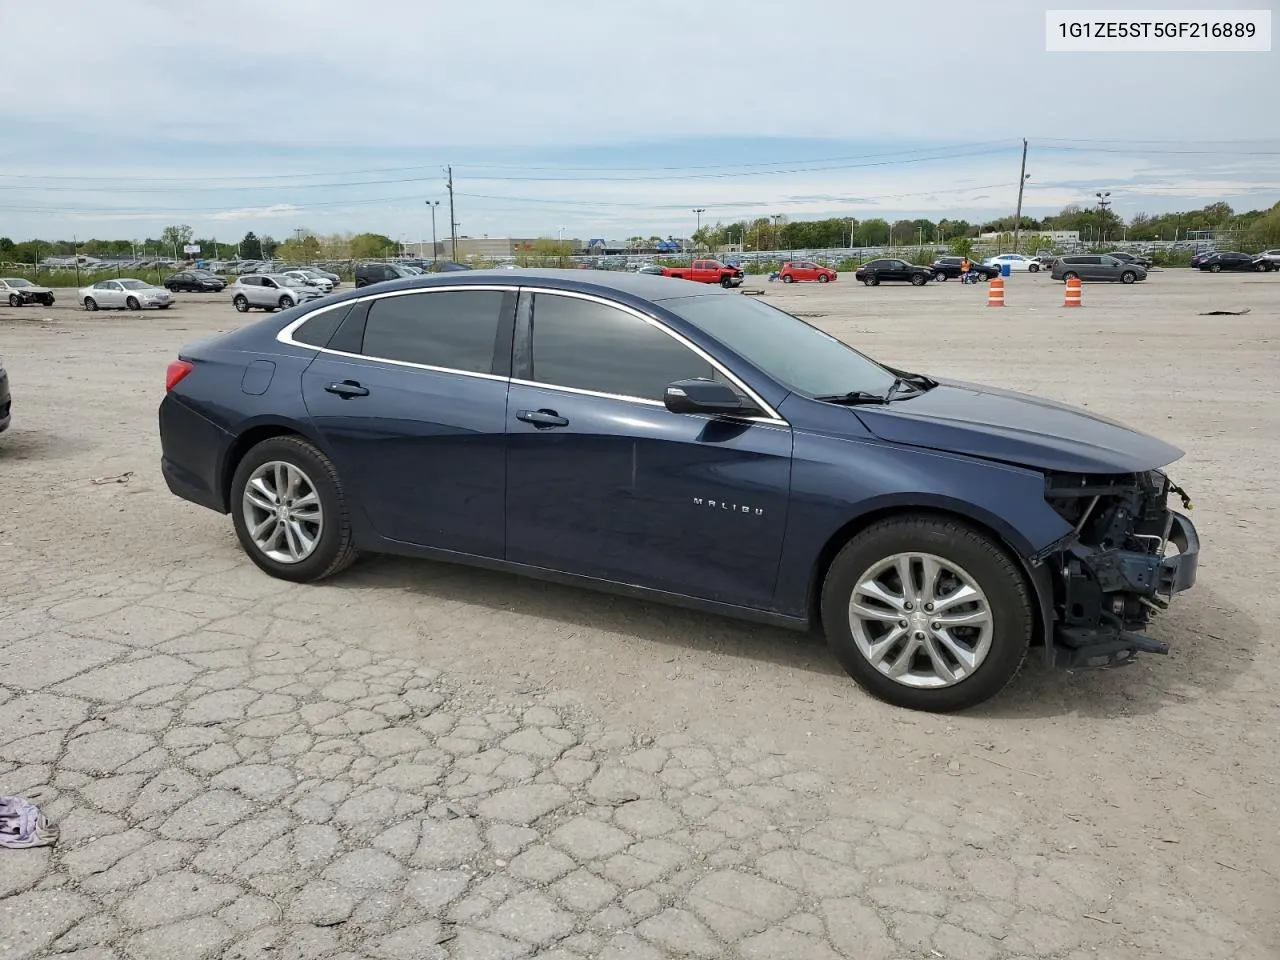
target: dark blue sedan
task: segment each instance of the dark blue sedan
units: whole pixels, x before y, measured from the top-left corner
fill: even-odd
[[[1168,646],[1143,634],[1154,611],[1194,583],[1199,547],[1194,527],[1167,501],[1188,496],[1159,469],[1183,455],[1176,447],[1107,419],[1050,401],[888,367],[758,298],[670,278],[614,272],[484,271],[394,281],[299,306],[188,348],[170,365],[159,415],[163,473],[172,493],[231,517],[244,550],[263,571],[286,580],[315,581],[343,571],[362,550],[451,560],[803,629],[820,624],[836,656],[861,686],[896,705],[938,711],[962,709],[996,694],[1015,675],[1032,646],[1063,667],[1116,664]]]

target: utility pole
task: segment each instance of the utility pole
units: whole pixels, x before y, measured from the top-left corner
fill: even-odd
[[[456,262],[458,257],[457,250],[457,236],[456,229],[458,225],[455,217],[453,183],[452,178],[451,165],[446,168],[447,178],[447,186],[449,197],[449,206],[451,226],[451,258]]]
[[[436,223],[436,209],[441,201],[425,201],[431,210],[432,226],[432,238],[433,244],[432,251],[433,255],[432,260],[434,270],[438,263]]]
[[[1028,176],[1026,172],[1026,163],[1028,142],[1024,137],[1023,144],[1015,222],[1013,253],[1018,253],[1020,238],[1021,214],[1025,181]]]

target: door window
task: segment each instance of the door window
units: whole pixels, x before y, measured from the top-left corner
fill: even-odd
[[[384,297],[372,302],[366,323],[362,351],[366,356],[473,373],[491,373],[494,367],[495,346],[503,313],[504,291],[474,290],[419,293]]]
[[[532,378],[535,382],[625,397],[662,402],[667,386],[674,381],[692,378],[714,379],[714,366],[661,329],[623,310],[590,300],[539,293],[534,297],[532,321]]]

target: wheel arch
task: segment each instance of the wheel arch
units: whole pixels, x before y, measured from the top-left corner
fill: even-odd
[[[811,625],[821,628],[821,589],[831,565],[841,549],[860,533],[878,522],[896,517],[921,516],[960,523],[990,538],[1014,560],[1038,608],[1031,645],[1043,645],[1047,661],[1052,663],[1053,585],[1047,566],[1034,566],[1026,559],[1032,548],[1015,530],[997,516],[966,502],[942,496],[930,495],[906,501],[898,500],[876,503],[848,520],[832,533],[818,553],[810,575],[806,607]]]
[[[266,440],[287,436],[296,436],[306,440],[324,451],[319,439],[296,423],[280,420],[270,420],[253,423],[239,433],[227,448],[219,472],[218,500],[225,512],[230,512],[231,485],[236,470],[246,454],[258,444]]]

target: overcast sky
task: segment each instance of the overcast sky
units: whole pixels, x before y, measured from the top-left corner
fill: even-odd
[[[1188,208],[1223,199],[1242,210],[1280,201],[1280,54],[1046,53],[1045,10],[1063,3],[919,0],[907,5],[808,0],[798,7],[754,0],[711,6],[669,0],[591,4],[567,0],[489,0],[473,4],[394,0],[223,0],[209,9],[161,0],[66,4],[2,1],[0,35],[25,39],[5,44],[6,95],[0,107],[0,236],[155,237],[167,223],[189,223],[199,235],[235,240],[247,230],[282,236],[301,226],[324,232],[365,229],[414,240],[431,236],[427,200],[440,200],[438,230],[448,233],[443,165],[453,164],[460,234],[576,237],[689,234],[699,206],[710,221],[757,216],[999,216],[1013,213],[1022,137],[1031,139],[1024,211],[1040,216],[1108,189],[1121,215]],[[1274,0],[1244,4],[1162,1],[1162,8],[1275,7]],[[1128,7],[1094,0],[1093,8]]]

